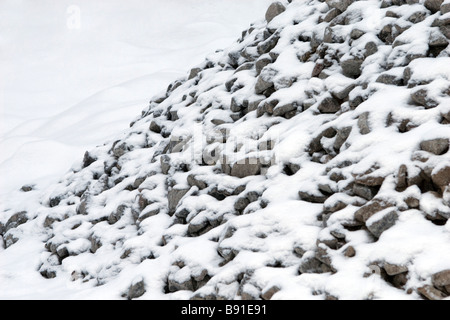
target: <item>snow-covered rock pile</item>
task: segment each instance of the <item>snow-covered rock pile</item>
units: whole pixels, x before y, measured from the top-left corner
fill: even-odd
[[[84,159],[42,198],[42,203],[33,211],[21,211],[20,204],[1,214],[0,232],[8,251],[29,234],[39,234],[43,240],[41,262],[37,271],[45,278],[64,278],[94,290],[115,282],[118,297],[132,298],[221,299],[286,299],[290,298],[347,299],[409,298],[443,299],[450,294],[450,148],[450,0],[375,0],[363,1],[341,0],[275,2],[267,11],[266,20],[253,24],[233,46],[210,56],[186,78],[171,84],[166,92],[154,98],[147,109],[130,126],[129,132],[114,142],[86,152]]]

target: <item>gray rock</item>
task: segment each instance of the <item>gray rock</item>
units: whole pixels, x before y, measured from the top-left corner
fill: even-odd
[[[448,166],[442,168],[433,174],[432,175],[431,177],[434,184],[438,186],[443,190],[444,190],[446,186],[450,185],[450,167]]]
[[[261,55],[268,53],[273,49],[275,48],[278,43],[280,36],[278,33],[275,33],[266,40],[265,41],[258,44],[257,49],[258,54]]]
[[[435,274],[432,277],[432,281],[433,285],[439,288],[440,287],[445,287],[450,285],[450,268],[449,270],[445,270]]]
[[[23,185],[20,190],[23,192],[29,192],[33,190],[35,186],[33,185]]]
[[[425,7],[433,13],[439,12],[441,8],[441,4],[445,1],[443,0],[425,0],[425,4],[424,2]]]
[[[167,155],[162,155],[160,158],[161,169],[163,174],[168,174],[170,170],[171,166],[170,161],[170,157]]]
[[[348,77],[353,78],[358,78],[361,74],[361,69],[362,63],[365,61],[361,58],[357,57],[352,57],[341,62],[340,65],[343,71],[343,74]]]
[[[187,177],[187,181],[188,183],[192,188],[192,186],[196,186],[199,190],[202,190],[208,187],[207,183],[197,178],[196,177],[195,175],[191,174]]]
[[[418,288],[417,291],[419,294],[428,300],[441,300],[445,298],[446,297],[443,292],[440,291],[432,286],[428,285],[425,285],[425,286]]]
[[[160,134],[162,130],[161,126],[154,120],[152,120],[149,127],[149,130],[156,133]]]
[[[370,112],[364,112],[359,116],[357,124],[360,132],[363,135],[365,135],[371,132],[369,121]]]
[[[351,39],[356,40],[358,39],[365,34],[365,32],[358,29],[353,29],[350,34]]]
[[[325,195],[323,194],[319,191],[317,191],[314,193],[302,191],[299,191],[299,196],[302,201],[304,201],[312,203],[324,203],[329,197],[329,195]]]
[[[27,222],[28,220],[27,213],[26,211],[23,211],[16,213],[11,216],[6,223],[3,232],[3,234],[5,234],[10,230],[16,228],[21,225]]]
[[[323,21],[328,23],[330,22],[337,17],[342,13],[341,11],[335,8],[333,8],[329,11],[328,11],[323,19]]]
[[[108,223],[110,224],[114,224],[120,220],[125,213],[126,209],[128,209],[128,206],[124,205],[119,205],[117,209],[109,215],[108,219]]]
[[[170,292],[184,291],[185,290],[190,291],[194,291],[194,284],[193,279],[190,279],[183,282],[178,281],[172,278],[169,278],[168,281],[168,288]]]
[[[273,112],[273,116],[283,116],[287,113],[292,111],[297,110],[298,107],[296,102],[292,102],[284,105],[278,105],[274,108]]]
[[[161,209],[157,208],[153,210],[151,210],[143,214],[138,217],[137,222],[140,223],[146,219],[156,215],[161,211],[159,210]]]
[[[178,205],[181,199],[187,194],[190,189],[188,188],[184,188],[178,189],[174,187],[169,190],[168,195],[168,204],[169,212],[171,215],[175,212]]]
[[[406,266],[393,264],[387,263],[385,263],[383,267],[386,272],[389,276],[393,276],[404,273],[408,272],[408,268]]]
[[[449,139],[445,138],[438,138],[440,139],[435,139],[423,141],[420,144],[420,148],[421,150],[429,152],[436,155],[442,155],[446,153],[449,149]]]
[[[273,71],[271,71],[260,75],[257,80],[257,82],[255,86],[255,93],[257,94],[261,94],[265,91],[273,86],[274,84],[272,80],[274,75],[277,73]]]
[[[83,158],[83,168],[85,168],[89,166],[97,160],[97,158],[93,156],[87,151],[86,151]]]
[[[346,11],[349,6],[355,1],[353,0],[326,0],[327,5],[331,8],[333,8],[337,9],[342,12]]]
[[[12,232],[8,232],[3,236],[3,240],[4,242],[5,248],[8,248],[14,244],[19,240]]]
[[[368,41],[365,46],[365,50],[364,55],[366,58],[378,52],[378,46],[375,42],[371,41]]]
[[[354,183],[356,184],[353,185],[353,193],[367,200],[370,200],[374,198],[377,192],[375,191],[373,187],[363,185]]]
[[[272,59],[268,56],[264,57],[262,57],[256,61],[255,66],[256,70],[256,74],[259,76],[260,75],[262,70],[268,65],[272,63]]]
[[[267,290],[262,293],[261,298],[264,300],[271,300],[273,296],[274,295],[281,290],[278,286],[272,286]]]
[[[113,154],[116,158],[120,158],[122,156],[128,151],[129,151],[127,144],[124,142],[120,143],[120,141],[116,141],[113,145],[112,150]]]
[[[239,161],[234,164],[233,165],[231,169],[231,176],[242,178],[259,174],[261,170],[261,163],[259,158],[252,157],[250,158],[243,158],[245,159]]]
[[[286,9],[282,3],[280,2],[273,2],[269,7],[265,15],[266,21],[269,23],[277,16],[285,11]]]
[[[320,261],[314,257],[309,257],[305,259],[304,259],[300,265],[299,268],[299,273],[302,274],[308,274],[315,273],[319,274],[328,272],[330,269]]]
[[[100,238],[96,237],[95,235],[91,235],[89,239],[90,239],[91,243],[91,247],[90,250],[92,253],[96,253],[97,250],[102,247],[102,243]]]
[[[443,15],[450,12],[450,4],[448,1],[447,3],[443,3],[440,8],[441,14]]]
[[[355,218],[357,221],[364,222],[364,223],[371,217],[375,214],[385,209],[394,206],[390,203],[381,201],[375,201],[375,200],[371,202],[362,207],[355,212]]]
[[[250,203],[250,201],[245,197],[242,197],[238,198],[234,205],[234,208],[237,212],[242,213],[245,209]]]
[[[341,110],[341,106],[338,100],[337,100],[332,97],[327,97],[321,101],[318,107],[318,110],[322,113],[335,113]]]
[[[353,246],[348,246],[343,252],[344,256],[350,258],[354,257],[355,255],[356,257],[356,252]]]
[[[445,26],[440,26],[439,28],[442,34],[448,39],[450,39],[450,25],[443,25]]]
[[[144,280],[142,280],[140,281],[135,283],[130,286],[128,290],[127,296],[128,300],[130,300],[135,299],[140,297],[146,292]]]
[[[426,89],[418,89],[420,90],[416,90],[411,93],[411,98],[413,102],[428,109],[438,106],[438,102],[428,96],[428,90]]]
[[[337,151],[339,151],[340,150],[342,146],[348,138],[349,137],[352,130],[352,127],[345,127],[337,130],[337,133],[333,148]]]
[[[188,80],[190,80],[196,77],[197,77],[197,75],[203,70],[200,68],[193,68],[193,70],[192,68],[188,77]]]
[[[394,75],[386,74],[382,74],[377,78],[376,82],[381,83],[387,84],[388,85],[392,85],[399,86],[403,85],[403,79],[398,77]]]
[[[348,100],[348,97],[350,93],[356,86],[355,84],[351,84],[341,89],[336,89],[331,92],[334,97],[341,100]]]
[[[372,222],[368,225],[367,226],[368,230],[377,238],[379,238],[383,232],[384,232],[390,228],[395,225],[395,224],[398,219],[398,214],[396,209],[390,211],[385,214],[380,218],[377,220]]]

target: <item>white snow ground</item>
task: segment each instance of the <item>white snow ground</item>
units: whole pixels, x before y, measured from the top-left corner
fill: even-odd
[[[150,98],[204,59],[207,54],[234,42],[251,22],[262,18],[271,0],[139,0],[122,1],[56,0],[31,1],[3,0],[0,4],[0,208],[13,199],[20,187],[26,183],[35,183],[40,190],[53,183],[67,171],[75,160],[79,160],[84,151],[108,140],[122,131],[147,105]],[[32,256],[33,248],[42,244],[31,239],[20,244],[21,248],[11,255],[4,251],[0,259],[0,299],[19,298],[31,299],[74,298],[103,298],[114,297],[107,286],[94,296],[69,288],[60,281],[49,282],[39,276],[32,261],[38,260],[39,256]]]

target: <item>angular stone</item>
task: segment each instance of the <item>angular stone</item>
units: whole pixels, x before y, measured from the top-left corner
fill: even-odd
[[[192,186],[196,186],[199,190],[203,190],[203,189],[207,188],[208,185],[203,181],[199,179],[197,179],[195,175],[191,174],[187,177],[187,181],[188,183],[192,188]]]
[[[418,288],[417,291],[418,293],[428,300],[441,300],[445,298],[446,297],[443,292],[442,292],[438,290],[432,286],[428,285],[425,285],[425,286]]]
[[[393,206],[393,204],[387,202],[377,201],[376,202],[375,200],[371,202],[362,207],[355,212],[355,219],[358,221],[363,222],[365,223],[370,217],[379,212],[385,209]]]
[[[398,219],[398,214],[396,210],[392,210],[383,215],[382,217],[375,221],[374,221],[367,225],[368,230],[377,238],[379,238],[383,232],[384,232],[390,228],[395,225],[395,224]]]
[[[120,141],[116,141],[113,145],[112,151],[114,156],[117,158],[119,158],[125,154],[128,150],[128,147],[126,143],[124,142],[120,143]]]
[[[234,205],[235,210],[239,212],[240,213],[242,213],[245,209],[250,203],[250,201],[245,197],[240,197],[242,198],[238,198]]]
[[[278,286],[272,286],[267,290],[262,293],[261,298],[264,300],[271,300],[273,296],[274,295],[281,290]]]
[[[345,127],[337,130],[337,133],[333,148],[337,151],[339,151],[340,150],[342,146],[348,138],[349,137],[352,130],[352,127]]]
[[[255,92],[256,94],[260,94],[262,93],[273,86],[274,84],[270,76],[265,75],[261,74],[258,78],[255,87]]]
[[[97,160],[97,158],[92,156],[88,151],[86,151],[83,158],[83,168],[85,168],[92,164],[93,163]]]
[[[366,43],[365,48],[364,55],[366,58],[378,52],[378,46],[375,42],[371,41],[370,41]]]
[[[197,77],[197,75],[203,70],[200,68],[193,68],[193,70],[192,68],[188,77],[188,80],[190,80],[196,77]]]
[[[358,117],[358,121],[357,123],[359,130],[362,135],[365,135],[371,132],[370,124],[369,123],[369,119],[370,113],[368,112],[364,112]]]
[[[274,108],[273,112],[273,116],[283,116],[289,112],[296,110],[297,110],[298,107],[296,102],[292,102],[284,105],[278,105]]]
[[[318,110],[322,113],[335,113],[339,111],[340,111],[341,107],[340,102],[335,99],[332,97],[327,97],[321,101],[318,107]]]
[[[272,59],[270,57],[266,56],[257,60],[255,64],[256,72],[258,76],[260,75],[262,70],[268,65],[272,63]]]
[[[322,262],[317,259],[313,257],[311,257],[306,259],[300,264],[299,271],[300,274],[306,273],[304,274],[317,273],[319,274],[324,273],[330,271]]]
[[[285,11],[286,9],[282,3],[280,2],[273,2],[269,7],[265,15],[266,21],[269,23],[277,16]]]
[[[370,200],[374,198],[377,192],[376,191],[373,187],[371,187],[355,183],[353,186],[352,191],[353,189],[353,193],[367,200]]]
[[[190,189],[191,188],[183,188],[179,189],[175,188],[173,188],[169,190],[168,195],[168,202],[169,214],[171,214],[175,213],[177,207],[181,199],[187,194]]]
[[[327,5],[331,8],[333,8],[337,9],[342,12],[346,11],[349,6],[355,1],[353,0],[326,0]]]
[[[276,33],[271,36],[266,40],[265,41],[260,43],[257,47],[257,51],[259,55],[262,55],[268,53],[274,49],[278,43],[278,42],[280,38],[279,34]]]
[[[432,175],[431,178],[433,181],[433,183],[443,189],[447,186],[450,185],[450,166],[446,167],[445,167],[439,170]]]
[[[361,74],[361,69],[362,63],[365,61],[361,58],[356,57],[352,57],[341,62],[340,65],[343,71],[343,74],[348,77],[353,78],[358,78]]]
[[[428,140],[420,142],[420,148],[421,150],[429,152],[436,155],[442,155],[446,153],[449,149],[449,139],[445,138],[440,138],[436,139]]]
[[[343,253],[345,254],[343,255],[349,258],[354,257],[356,254],[356,252],[353,246],[350,246],[346,248]]]
[[[27,222],[28,220],[27,213],[26,211],[23,211],[16,213],[11,216],[6,223],[4,227],[3,234],[5,234],[11,229],[17,228],[19,226]]]
[[[302,201],[304,201],[312,203],[324,203],[329,197],[329,195],[325,195],[318,191],[314,193],[299,191],[299,196]]]
[[[365,34],[365,32],[359,29],[353,29],[350,34],[351,39],[356,40],[358,39]]]
[[[135,299],[140,297],[146,292],[145,288],[145,284],[143,280],[142,280],[138,282],[134,284],[133,284],[129,287],[127,296],[128,300],[130,300]]]
[[[443,3],[440,8],[441,14],[443,15],[450,12],[450,2],[445,2],[447,3]]]
[[[152,120],[149,127],[149,130],[156,133],[160,134],[162,129],[160,125],[158,125],[158,123],[156,121]]]
[[[435,274],[432,277],[432,282],[434,286],[438,287],[442,287],[449,286],[450,284],[450,268],[449,270],[445,270]]]
[[[245,158],[233,164],[232,168],[231,169],[231,176],[237,177],[240,178],[244,178],[250,176],[258,175],[260,173],[261,169],[261,162],[259,158],[252,157],[250,158]]]
[[[114,224],[119,221],[124,214],[128,206],[124,205],[119,205],[117,209],[113,213],[112,212],[108,218],[108,223],[110,224]]]
[[[394,75],[386,74],[382,74],[377,78],[376,82],[381,83],[387,84],[388,85],[392,85],[399,86],[403,85],[403,79],[398,77]]]
[[[398,265],[387,263],[385,263],[383,267],[386,272],[389,276],[394,276],[399,274],[408,272],[408,268],[406,266]]]
[[[163,174],[168,174],[169,171],[171,167],[170,161],[170,157],[167,155],[162,155],[160,158],[161,169]]]
[[[425,7],[433,13],[439,12],[441,8],[441,4],[445,1],[443,0],[425,0],[425,4],[424,2]]]
[[[411,93],[411,97],[412,101],[418,105],[425,107],[427,109],[434,108],[438,106],[438,102],[429,97],[428,96],[428,90],[426,89],[418,89],[420,90],[416,90]]]

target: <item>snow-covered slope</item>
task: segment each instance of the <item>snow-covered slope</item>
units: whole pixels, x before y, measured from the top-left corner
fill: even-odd
[[[10,203],[1,216],[4,250],[0,252],[0,267],[13,265],[26,272],[25,278],[17,280],[17,274],[1,273],[3,287],[11,287],[18,281],[34,283],[43,296],[111,298],[236,299],[441,299],[450,294],[450,159],[449,155],[450,87],[450,2],[437,0],[413,1],[293,0],[271,4],[264,20],[253,24],[233,46],[209,55],[205,61],[152,99],[150,105],[130,123],[130,128],[103,145],[88,151],[62,179],[44,191],[24,191],[22,203]]]

